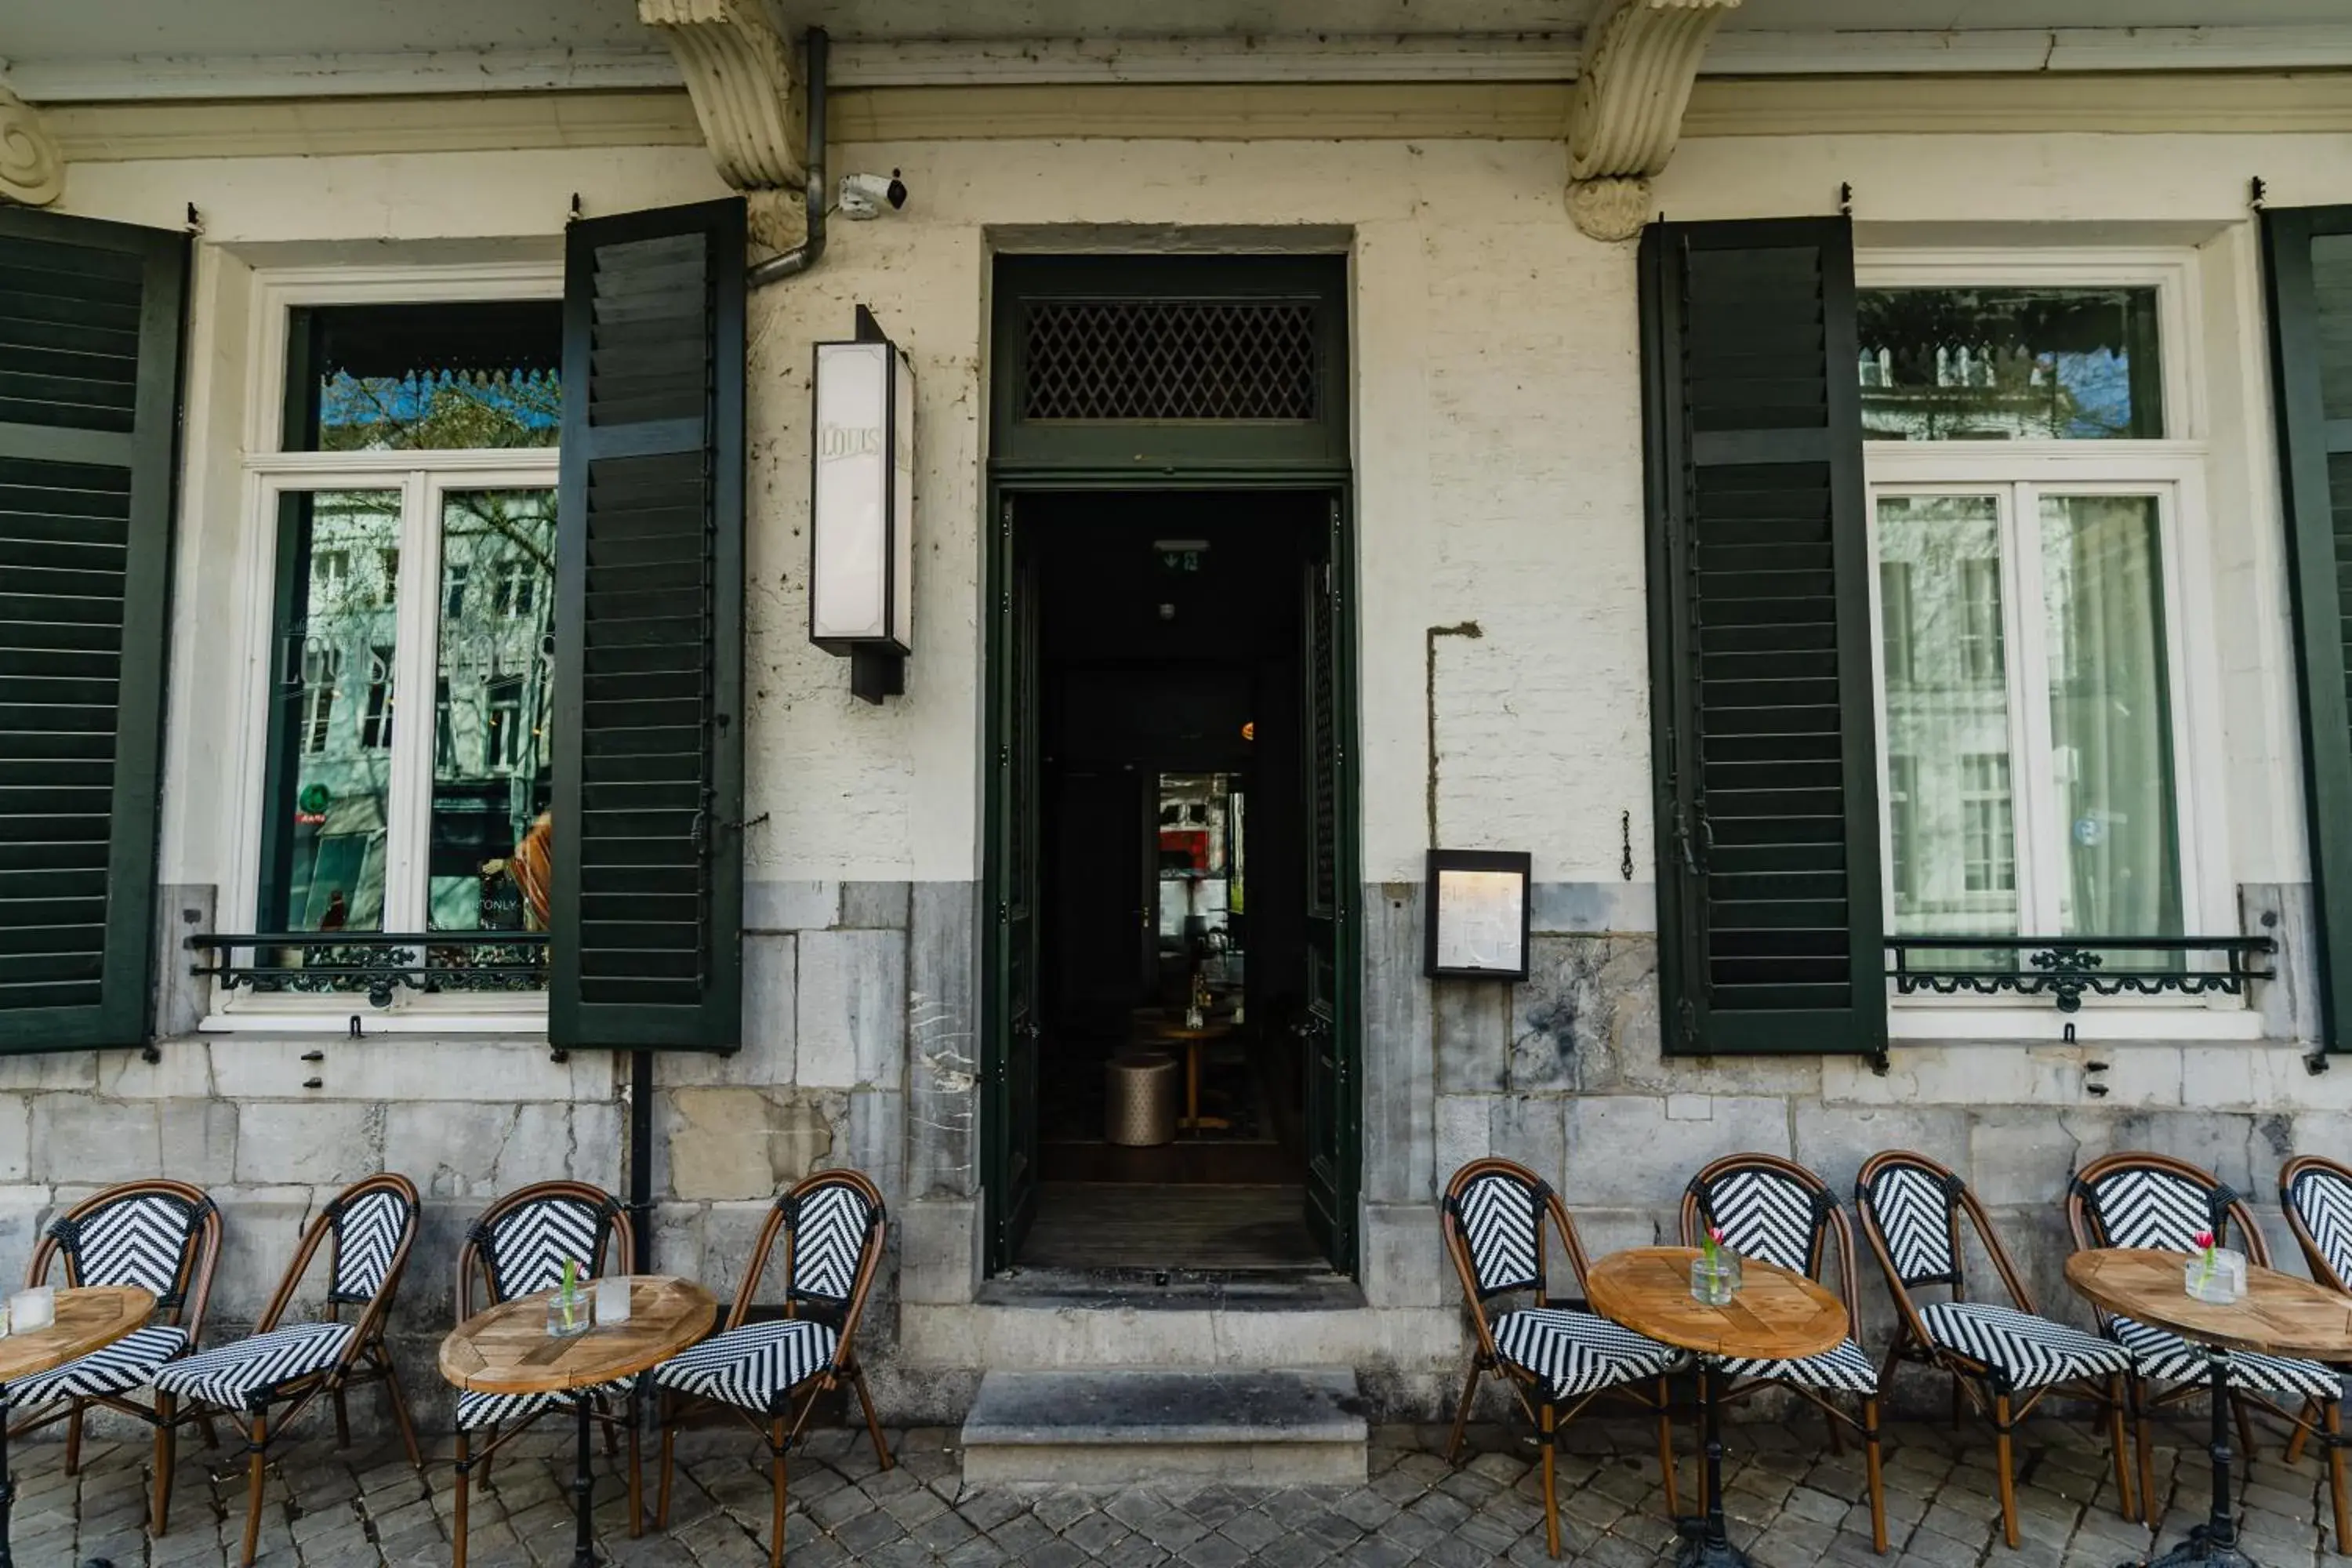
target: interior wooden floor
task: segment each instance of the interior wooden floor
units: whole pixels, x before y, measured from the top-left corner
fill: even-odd
[[[1191,1186],[1096,1182],[1050,1182],[1041,1184],[1037,1215],[1018,1261],[1028,1268],[1096,1269],[1144,1268],[1181,1271],[1293,1270],[1328,1267],[1306,1226],[1304,1188],[1295,1184]]]

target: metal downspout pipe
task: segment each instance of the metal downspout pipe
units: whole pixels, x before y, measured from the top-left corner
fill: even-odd
[[[812,27],[806,33],[806,124],[805,238],[801,245],[752,266],[747,270],[747,285],[754,289],[808,271],[824,254],[827,187],[825,166],[826,140],[828,37],[824,28]]]

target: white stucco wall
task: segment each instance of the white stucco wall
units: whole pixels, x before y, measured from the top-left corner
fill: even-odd
[[[1627,811],[1641,879],[1650,875],[1637,353],[1632,248],[1584,238],[1564,214],[1562,148],[1544,142],[1172,142],[960,141],[836,148],[836,169],[901,167],[915,195],[901,216],[835,226],[819,269],[758,296],[752,311],[750,796],[751,874],[768,879],[966,880],[978,873],[980,526],[988,256],[1009,233],[1024,247],[1105,244],[1104,225],[1339,230],[1352,234],[1366,873],[1373,880],[1415,878],[1425,841],[1424,627],[1475,618],[1485,637],[1438,643],[1439,835],[1455,846],[1528,848],[1541,881],[1614,881]],[[2267,171],[2274,203],[2352,200],[2352,146],[2344,136],[1956,136],[1722,138],[1686,142],[1655,188],[1660,209],[1680,219],[1825,212],[1850,181],[1864,243],[2159,243],[2197,247],[2212,552],[2216,670],[2226,721],[2232,880],[2297,880],[2302,874],[2278,532],[2246,174]],[[551,253],[574,191],[592,215],[722,194],[698,148],[90,163],[74,169],[68,210],[173,226],[193,201],[203,216],[184,571],[164,880],[230,881],[222,826],[244,792],[223,704],[255,673],[223,664],[237,514],[233,443],[245,417],[247,262]],[[804,641],[808,343],[848,331],[854,303],[867,302],[914,355],[920,384],[917,644],[907,699],[876,708],[849,698],[845,667]]]

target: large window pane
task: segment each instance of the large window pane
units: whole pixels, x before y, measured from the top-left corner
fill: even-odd
[[[444,499],[430,839],[428,906],[431,930],[543,930],[547,928],[548,813],[551,781],[552,634],[554,611],[555,498],[551,489],[450,491]]]
[[[1877,507],[1882,598],[1893,929],[1901,935],[2019,934],[2007,651],[2004,625],[1999,504],[1993,496],[1887,496]]]
[[[288,450],[414,450],[554,447],[561,426],[561,304],[549,300],[486,303],[317,307],[293,310],[285,443]]]
[[[2043,496],[2040,508],[2048,651],[2053,783],[2063,831],[2059,893],[2061,931],[2086,935],[2178,935],[2183,931],[2165,626],[2160,594],[2158,508],[2152,496]]]
[[[381,930],[384,905],[397,584],[383,574],[398,555],[402,496],[396,489],[289,494],[281,512],[273,716],[259,920],[264,931]]]
[[[1863,419],[1867,438],[1894,440],[1963,440],[2155,438],[2164,435],[2155,288],[1917,288],[1857,291]]]

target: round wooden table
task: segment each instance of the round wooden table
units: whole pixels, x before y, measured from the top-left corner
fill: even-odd
[[[6,1454],[6,1428],[11,1413],[9,1386],[113,1344],[146,1324],[156,1305],[152,1293],[132,1287],[58,1288],[56,1294],[55,1321],[49,1327],[0,1337],[0,1568],[12,1568],[14,1561],[10,1544],[10,1514],[16,1489]]]
[[[1801,1359],[1831,1351],[1846,1339],[1851,1318],[1843,1301],[1811,1279],[1750,1258],[1741,1258],[1743,1285],[1731,1301],[1720,1308],[1701,1303],[1690,1294],[1690,1263],[1700,1255],[1695,1247],[1649,1247],[1615,1253],[1591,1265],[1585,1277],[1586,1292],[1593,1310],[1641,1334],[1698,1354],[1706,1510],[1699,1519],[1676,1521],[1684,1539],[1676,1562],[1681,1568],[1747,1568],[1749,1559],[1728,1542],[1722,1506],[1719,1363],[1723,1359]]]
[[[708,1335],[715,1326],[716,1304],[711,1293],[688,1280],[651,1275],[631,1277],[631,1317],[625,1322],[562,1339],[546,1331],[550,1291],[519,1297],[478,1313],[448,1333],[439,1349],[439,1368],[446,1380],[462,1390],[503,1394],[566,1394],[630,1377],[671,1358]],[[576,1521],[574,1568],[595,1568],[592,1510],[592,1429],[589,1400],[576,1398],[577,1451],[574,1482]]]
[[[2251,1560],[2237,1547],[2235,1520],[2230,1510],[2230,1472],[2233,1456],[2229,1445],[2228,1374],[2231,1352],[2243,1351],[2336,1362],[2352,1361],[2352,1299],[2305,1279],[2248,1264],[2246,1295],[2227,1306],[2200,1300],[2187,1294],[2184,1273],[2189,1254],[2131,1248],[2078,1250],[2068,1258],[2064,1270],[2071,1288],[2107,1312],[2172,1331],[2198,1344],[2207,1354],[2212,1407],[2209,1450],[2212,1465],[2212,1497],[2208,1521],[2148,1568],[2204,1564],[2218,1568],[2252,1568]]]

